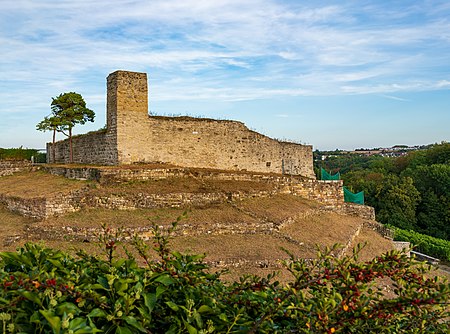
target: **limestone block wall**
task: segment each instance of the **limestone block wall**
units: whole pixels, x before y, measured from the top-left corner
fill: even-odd
[[[75,212],[79,210],[83,204],[87,189],[83,189],[66,194],[62,194],[59,196],[52,198],[24,198],[13,196],[7,196],[0,193],[0,203],[6,206],[8,210],[18,213],[24,216],[39,219],[44,219],[52,216],[65,214],[71,212]]]
[[[380,234],[387,239],[393,240],[394,236],[394,232],[393,230],[378,222],[371,220],[370,221],[366,221],[364,222],[364,226],[373,230]]]
[[[312,147],[290,143],[280,142],[250,130],[244,124],[234,121],[225,121],[184,117],[148,117],[138,124],[125,122],[122,127],[128,128],[124,133],[126,141],[119,141],[119,159],[122,163],[145,162],[160,162],[169,163],[180,166],[261,172],[300,175],[314,178],[312,163]],[[133,145],[121,145],[122,142],[130,143],[134,141]]]
[[[107,77],[107,133],[101,132],[75,137],[73,141],[74,162],[81,163],[111,165],[162,162],[184,167],[193,167],[264,172],[306,176],[314,179],[312,146],[278,141],[250,130],[242,122],[194,118],[190,117],[157,117],[148,115],[148,96],[147,77],[145,73],[117,71]],[[56,163],[68,163],[68,140],[56,143]],[[51,155],[51,144],[47,145],[49,160]]]
[[[37,218],[41,219],[46,217],[46,200],[43,198],[35,198],[31,199],[16,197],[11,197],[0,194],[0,203],[6,206],[7,209],[13,212],[15,212],[27,217]]]
[[[323,181],[308,179],[301,180],[296,184],[292,184],[291,192],[296,195],[316,201],[334,208],[340,208],[344,205],[343,186],[343,180],[331,181]]]
[[[265,182],[277,185],[274,189],[274,193],[284,193],[296,195],[307,199],[314,200],[331,207],[342,209],[344,205],[343,186],[343,180],[333,181],[324,181],[295,176],[290,176],[274,174],[267,174],[247,172],[243,173],[234,173],[217,170],[178,168],[157,168],[133,167],[135,168],[97,167],[88,168],[82,167],[59,167],[45,166],[44,169],[50,173],[58,175],[63,175],[70,178],[81,179],[95,180],[101,183],[117,183],[129,181],[140,181],[157,180],[170,178],[191,177],[199,179],[229,180]],[[360,205],[353,209],[353,214],[372,220],[373,209],[369,207]],[[349,203],[348,207],[353,207]]]
[[[24,171],[28,171],[33,169],[33,167],[30,161],[18,161],[0,160],[0,177],[3,176],[11,175],[14,173]]]
[[[117,148],[114,134],[109,133],[105,131],[97,131],[82,135],[72,137],[73,155],[73,162],[77,163],[107,165],[112,165],[117,164]],[[55,142],[55,158],[57,163],[69,163],[69,141],[67,138],[66,140]],[[53,158],[52,143],[47,143],[47,163],[53,163]]]
[[[375,221],[375,209],[372,207],[365,205],[358,204],[354,203],[350,203],[346,202],[343,207],[343,210],[345,214],[359,217],[366,219]]]

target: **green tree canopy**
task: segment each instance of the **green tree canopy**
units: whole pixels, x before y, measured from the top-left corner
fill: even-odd
[[[330,156],[323,160],[316,159],[316,169],[325,168],[333,173],[340,172],[345,185],[353,192],[364,191],[366,204],[375,207],[377,220],[405,229],[412,229],[418,232],[445,239],[450,240],[450,143],[444,142],[438,144],[431,145],[427,148],[413,151],[399,157],[364,156],[358,158],[353,154]]]
[[[52,154],[50,160],[50,161],[54,162],[56,161],[55,150],[56,132],[62,132],[67,130],[67,129],[61,121],[61,118],[57,116],[53,115],[51,116],[47,116],[40,122],[36,125],[36,129],[39,131],[51,131],[53,132],[52,141]]]
[[[67,93],[63,93],[56,97],[52,98],[51,107],[52,114],[44,118],[44,120],[37,124],[37,130],[44,131],[49,130],[53,131],[53,159],[55,159],[54,145],[55,143],[55,132],[61,132],[69,138],[69,150],[70,162],[73,162],[72,128],[78,124],[82,125],[89,121],[93,123],[95,115],[94,111],[86,107],[86,103],[80,94],[73,92],[69,92]]]

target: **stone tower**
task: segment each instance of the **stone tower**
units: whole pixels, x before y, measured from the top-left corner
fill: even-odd
[[[123,71],[119,70],[112,73],[107,77],[107,133],[114,138],[118,152],[118,164],[135,162],[140,160],[139,154],[140,154],[139,146],[136,141],[142,131],[147,131],[146,126],[148,119],[148,98],[147,77],[146,73]]]

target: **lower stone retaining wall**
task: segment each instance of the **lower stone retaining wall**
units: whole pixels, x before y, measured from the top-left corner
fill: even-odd
[[[101,175],[101,170],[97,168],[85,167],[74,168],[58,167],[53,167],[43,166],[42,168],[47,172],[53,175],[63,176],[69,179],[83,180],[87,180],[100,181]]]
[[[0,194],[0,203],[6,206],[7,210],[18,213],[24,216],[29,217],[41,219],[47,217],[46,202],[46,198],[33,198],[31,199],[15,197],[8,197]]]
[[[18,213],[24,216],[39,219],[44,219],[52,216],[66,214],[66,213],[78,211],[82,207],[87,189],[83,189],[66,194],[62,194],[53,198],[21,198],[19,197],[7,196],[0,194],[0,203],[6,206],[8,210]]]
[[[219,180],[251,181],[272,183],[276,185],[275,193],[286,193],[295,195],[309,199],[331,207],[340,207],[344,204],[343,189],[343,181],[323,181],[296,176],[290,176],[273,174],[255,173],[236,173],[224,172],[217,170],[179,168],[175,167],[171,168],[150,168],[129,166],[128,168],[77,167],[68,168],[64,167],[59,167],[47,166],[43,168],[52,174],[58,175],[62,175],[68,178],[75,179],[94,180],[104,184],[118,183],[126,181],[141,181],[158,180],[170,178],[188,178],[190,177],[202,180],[210,179]]]
[[[228,197],[223,193],[210,193],[206,194],[202,193],[173,193],[169,194],[140,194],[133,196],[123,197],[116,195],[101,197],[88,197],[86,200],[86,205],[90,207],[100,207],[109,209],[130,210],[128,209],[147,208],[170,207],[179,207],[188,205],[199,206],[222,203],[226,201]]]
[[[11,209],[24,215],[39,218],[44,218],[54,215],[58,215],[79,210],[82,206],[115,209],[153,208],[166,206],[173,207],[178,207],[186,205],[201,206],[228,201],[234,201],[254,197],[264,197],[282,193],[294,195],[319,202],[329,209],[370,220],[375,220],[374,209],[367,206],[350,203],[344,203],[343,190],[343,181],[322,181],[301,177],[259,173],[230,173],[217,170],[174,168],[150,168],[130,166],[126,168],[88,167],[45,166],[41,168],[52,174],[64,176],[71,179],[95,180],[103,184],[119,183],[126,181],[135,181],[158,180],[170,178],[194,178],[200,180],[228,180],[262,182],[273,184],[273,191],[238,192],[192,193],[151,194],[144,193],[124,196],[114,195],[102,197],[89,194],[88,189],[48,199],[34,199],[30,200],[9,198],[3,200]],[[34,202],[39,203],[43,202],[46,204],[36,204],[36,208],[33,213]]]
[[[327,206],[334,207],[340,207],[344,204],[343,187],[343,180],[333,181],[322,181],[311,179],[300,179],[296,181],[293,181],[290,188],[290,192],[295,195],[316,201]]]
[[[29,161],[18,161],[0,160],[0,177],[2,176],[6,176],[11,175],[14,173],[24,171],[28,171],[33,169],[33,164]]]
[[[384,225],[378,222],[374,221],[365,221],[364,224],[364,226],[371,229],[375,231],[387,239],[392,240],[393,240],[394,235],[394,231],[390,229]]]
[[[354,203],[350,203],[346,202],[342,207],[343,213],[347,214],[348,215],[360,217],[364,219],[373,220],[374,222],[375,218],[375,209],[372,207],[364,205]]]

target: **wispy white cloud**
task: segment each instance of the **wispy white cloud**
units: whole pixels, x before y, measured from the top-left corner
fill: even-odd
[[[100,108],[104,106],[104,76],[117,69],[123,69],[148,72],[151,84],[150,97],[156,101],[216,100],[226,102],[309,96],[332,96],[360,94],[377,94],[394,97],[397,92],[410,92],[448,89],[450,80],[450,8],[448,1],[438,0],[417,3],[368,1],[360,2],[333,2],[323,3],[276,0],[217,0],[213,1],[181,0],[59,0],[3,0],[0,4],[0,82],[1,114],[26,111],[47,110],[48,99],[64,91],[76,90],[93,99],[93,104]]]
[[[409,102],[412,100],[402,98],[395,96],[383,94],[383,95],[380,96],[384,97],[385,97],[385,98],[394,100],[399,101],[405,102]]]

